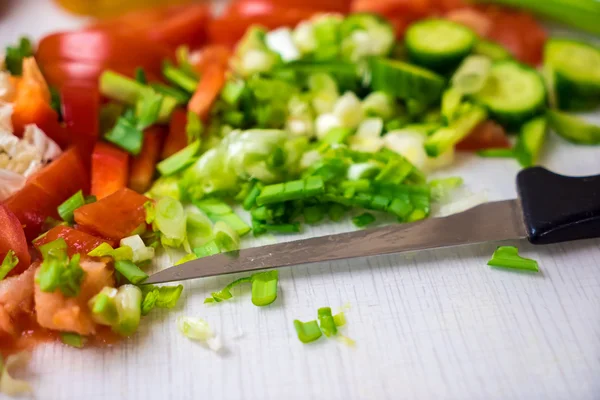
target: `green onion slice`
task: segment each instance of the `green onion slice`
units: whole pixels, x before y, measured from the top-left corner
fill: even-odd
[[[318,318],[321,331],[328,337],[332,336],[337,334],[337,327],[330,307],[323,307],[318,309]]]
[[[68,345],[72,347],[81,349],[85,346],[86,338],[76,333],[66,332],[61,332],[60,336],[63,343]]]
[[[517,247],[511,246],[501,246],[497,248],[488,264],[490,266],[537,272],[539,271],[539,267],[537,261],[525,258],[519,256]]]
[[[74,219],[73,214],[76,209],[86,204],[86,199],[85,199],[81,190],[80,190],[60,205],[58,207],[57,211],[61,218],[65,221],[69,223],[73,223]]]
[[[309,343],[315,341],[321,337],[322,333],[316,320],[304,322],[298,320],[294,320],[294,326],[296,330],[298,338],[301,342],[305,343]]]
[[[132,262],[127,260],[119,260],[114,263],[116,269],[122,275],[130,282],[135,285],[140,283],[147,279],[148,275]]]
[[[252,285],[252,303],[257,306],[265,306],[274,302],[277,297],[278,275],[278,271],[276,270],[253,274],[251,277]]]

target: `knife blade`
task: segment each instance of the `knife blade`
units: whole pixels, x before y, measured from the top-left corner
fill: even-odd
[[[466,211],[443,218],[433,218],[414,223],[390,225],[378,228],[356,231],[245,249],[232,253],[224,253],[191,261],[159,272],[149,277],[145,283],[151,284],[162,283],[226,274],[344,259],[481,243],[486,242],[525,238],[527,233],[519,200],[506,200],[479,205]]]

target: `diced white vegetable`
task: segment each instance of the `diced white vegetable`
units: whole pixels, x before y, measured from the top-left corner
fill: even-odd
[[[375,116],[382,118],[386,120],[392,117],[394,113],[394,109],[395,105],[393,97],[383,92],[372,92],[363,100],[362,105],[363,110],[366,115],[370,115]]]
[[[317,42],[314,34],[314,30],[311,21],[303,21],[297,25],[293,32],[292,37],[294,42],[298,49],[303,53],[309,53],[315,50],[317,45]]]
[[[380,168],[375,164],[371,162],[361,163],[353,164],[348,168],[347,177],[350,180],[357,180],[370,177],[377,172]]]
[[[338,119],[342,127],[354,129],[359,125],[364,118],[364,114],[360,100],[354,92],[347,92],[339,98],[334,107],[333,113]]]
[[[23,188],[26,182],[26,178],[22,175],[5,169],[0,169],[0,202],[4,201],[14,193]],[[0,159],[3,157],[0,155]]]
[[[382,149],[385,143],[382,138],[351,136],[348,140],[349,146],[352,150],[371,153],[375,153]]]
[[[46,163],[58,157],[61,153],[60,147],[41,130],[35,124],[28,124],[25,128],[23,138],[27,143],[35,148],[40,156],[42,163]]]
[[[317,117],[315,124],[315,129],[317,137],[321,139],[326,136],[326,135],[332,128],[342,127],[342,124],[340,120],[336,115],[332,114],[322,114]]]
[[[305,152],[302,156],[300,163],[300,168],[303,170],[308,168],[315,163],[321,159],[321,154],[320,152],[316,150],[312,150],[312,151]]]
[[[249,50],[242,56],[242,60],[241,65],[243,73],[247,76],[257,73],[269,71],[273,67],[274,63],[273,56],[264,51],[260,50]]]
[[[382,118],[368,118],[361,122],[356,133],[356,137],[369,138],[379,138],[383,130],[384,124]]]
[[[137,263],[144,261],[153,259],[155,254],[155,249],[151,247],[147,247],[139,235],[134,235],[121,239],[120,244],[122,246],[128,246],[133,250],[133,255],[132,262]]]
[[[293,40],[292,34],[290,28],[281,28],[270,31],[266,36],[266,43],[269,48],[279,54],[283,61],[289,62],[300,58],[300,53]]]
[[[218,352],[222,347],[222,343],[220,337],[215,334],[207,322],[200,318],[196,318],[181,316],[177,318],[177,326],[181,333],[186,337],[192,340],[203,342],[213,351]]]
[[[452,163],[454,158],[454,150],[452,148],[435,158],[429,157],[424,148],[424,144],[426,137],[423,133],[407,129],[402,129],[389,132],[383,138],[386,147],[403,156],[418,168],[426,171],[430,171],[444,167]]]

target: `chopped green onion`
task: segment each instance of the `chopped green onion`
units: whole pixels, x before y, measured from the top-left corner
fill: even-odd
[[[204,213],[199,210],[190,211],[192,210],[190,208],[187,212],[187,219],[186,223],[187,239],[188,243],[191,248],[197,248],[203,245],[212,239],[212,221]]]
[[[441,112],[443,117],[448,124],[454,121],[462,103],[463,96],[462,92],[455,88],[449,88],[443,93],[442,100]]]
[[[220,253],[220,250],[218,245],[216,241],[213,240],[199,247],[193,249],[194,253],[198,258],[200,258],[214,255]]]
[[[312,206],[308,206],[303,209],[304,219],[306,223],[311,224],[318,223],[324,219],[326,214],[326,210],[320,205],[316,205]]]
[[[127,245],[123,245],[117,249],[113,249],[108,243],[104,242],[92,250],[87,255],[91,257],[112,257],[116,261],[132,261],[134,257],[134,253],[132,247]]]
[[[452,78],[452,85],[460,94],[474,94],[480,91],[486,83],[490,74],[492,62],[488,57],[479,55],[471,55],[464,60]]]
[[[251,189],[245,197],[243,201],[243,208],[248,211],[252,209],[256,204],[256,200],[257,198],[260,194],[262,189],[262,185],[258,182],[253,182]]]
[[[296,222],[297,223],[279,224],[266,224],[262,225],[262,227],[266,232],[281,233],[296,233],[300,232],[300,224]]]
[[[155,203],[150,200],[144,203],[144,205],[145,215],[146,213],[145,221],[147,224],[151,224],[155,221],[156,215]]]
[[[305,343],[309,343],[315,341],[321,337],[322,333],[316,320],[304,322],[298,320],[294,320],[294,326],[296,330],[298,338],[301,342]]]
[[[46,292],[54,292],[57,288],[67,297],[76,297],[79,293],[81,284],[85,275],[85,271],[80,267],[80,254],[75,254],[69,261],[66,250],[66,242],[62,239],[58,239],[39,247],[39,249],[44,259],[36,276],[36,281],[39,285],[41,291]]]
[[[141,96],[146,88],[147,87],[134,80],[122,75],[109,70],[103,72],[100,78],[100,91],[105,97],[122,102],[128,105],[134,105]]]
[[[178,328],[183,335],[188,338],[194,340],[205,342],[210,349],[216,352],[220,350],[222,346],[220,338],[214,333],[206,321],[200,318],[193,318],[181,316],[177,318],[177,324]]]
[[[463,185],[463,179],[459,177],[447,177],[449,178],[444,178],[433,180],[429,183],[431,190],[431,196],[432,200],[436,201],[440,201],[446,198],[450,191]]]
[[[122,259],[126,260],[130,260],[134,263],[138,263],[154,259],[155,251],[152,247],[147,247],[142,239],[139,235],[133,235],[128,237],[121,239],[120,244],[121,247],[113,252],[113,257],[115,260]],[[127,250],[121,250],[121,252],[117,252],[122,248],[125,249],[130,249],[132,253],[130,258],[127,258],[128,254]]]
[[[272,185],[265,186],[258,197],[256,202],[258,205],[262,205],[282,202],[292,200],[299,200],[325,193],[325,185],[322,177],[318,176],[311,176],[304,180],[291,181]]]
[[[73,214],[76,209],[86,204],[85,199],[81,190],[80,190],[60,205],[58,207],[58,213],[63,220],[69,223],[73,223]]]
[[[347,209],[343,206],[339,204],[332,204],[329,208],[328,213],[329,217],[332,221],[337,222],[341,220],[345,214]]]
[[[211,297],[205,299],[204,303],[209,303],[220,302],[232,298],[231,290],[233,287],[243,283],[248,283],[252,282],[252,276],[240,278],[232,282],[220,291],[211,293]]]
[[[251,228],[236,214],[232,212],[232,213],[224,215],[213,215],[209,217],[215,223],[220,221],[225,223],[234,230],[240,237],[250,232]]]
[[[330,130],[327,133],[323,138],[322,142],[330,145],[333,144],[341,144],[345,143],[350,136],[354,133],[353,129],[342,127],[335,127]]]
[[[143,84],[147,84],[147,78],[144,70],[142,67],[138,67],[135,71],[135,79],[138,83]]]
[[[499,148],[495,149],[485,149],[477,151],[477,153],[480,157],[489,158],[515,158],[516,155],[514,150],[512,149]]]
[[[156,307],[163,308],[171,309],[175,307],[180,297],[183,290],[183,285],[178,285],[176,286],[161,286],[159,289],[159,294],[158,298],[156,302]]]
[[[188,254],[187,254],[174,263],[174,267],[175,266],[181,265],[190,261],[196,260],[198,258],[195,254],[191,253],[190,253]]]
[[[156,215],[154,223],[161,233],[161,240],[162,244],[171,247],[179,247],[185,239],[186,235],[186,216],[182,204],[178,201],[169,197],[164,197],[157,202],[155,207],[156,211]]]
[[[19,261],[17,256],[15,252],[11,248],[7,253],[3,260],[2,264],[0,266],[0,281],[4,279],[10,272],[11,270],[15,268]]]
[[[187,114],[186,133],[188,145],[193,143],[196,141],[200,142],[201,136],[204,129],[202,122],[197,114],[193,112],[189,111]]]
[[[332,336],[337,334],[337,327],[330,307],[324,307],[318,309],[318,318],[321,331],[328,337]]]
[[[138,328],[141,316],[142,292],[137,286],[127,284],[120,287],[115,297],[115,300],[118,313],[118,320],[112,327],[115,332],[123,336],[131,336]]]
[[[340,312],[337,314],[333,315],[333,319],[336,327],[340,327],[345,325],[347,321],[346,320],[344,312]]]
[[[4,63],[6,68],[10,73],[11,75],[18,76],[22,75],[22,62],[24,58],[33,56],[34,54],[32,44],[29,38],[25,37],[21,37],[17,45],[15,46],[10,46],[6,48],[4,58]]]
[[[125,260],[120,260],[114,262],[115,270],[117,271],[130,282],[135,285],[139,284],[148,278],[148,275],[137,266],[133,262]]]
[[[240,241],[239,236],[235,230],[223,221],[217,221],[214,226],[214,240],[218,245],[220,250],[224,252],[234,251],[239,249]]]
[[[84,347],[86,340],[86,338],[76,333],[66,332],[61,332],[60,334],[61,340],[63,343],[75,348],[79,348],[80,349]]]
[[[513,57],[510,52],[501,45],[495,42],[482,39],[481,38],[475,46],[474,53],[480,55],[485,56],[494,61],[499,61],[506,60],[514,58]]]
[[[245,85],[244,81],[228,81],[223,88],[221,92],[221,99],[231,106],[235,106],[237,104],[245,90]]]
[[[162,95],[148,88],[138,100],[136,103],[136,116],[137,120],[135,124],[138,130],[142,131],[148,127],[156,123],[160,117],[160,113],[164,99]]]
[[[134,155],[139,155],[143,142],[143,132],[136,126],[134,121],[124,117],[118,118],[116,125],[103,137],[108,141]]]
[[[163,66],[163,74],[168,81],[173,84],[190,93],[194,93],[198,84],[198,80],[190,76],[180,69],[167,62]]]
[[[488,264],[490,266],[508,268],[520,270],[538,272],[539,270],[537,261],[525,258],[519,256],[517,247],[511,246],[501,246],[497,248]]]
[[[153,82],[150,83],[150,87],[167,98],[171,98],[174,99],[177,105],[183,105],[188,103],[191,97],[191,95],[181,89],[165,85],[160,83]]]
[[[453,122],[450,126],[441,128],[436,131],[425,140],[425,147],[427,154],[431,157],[436,157],[448,150],[465,137],[481,122],[487,118],[487,114],[486,110],[478,106],[473,106],[466,112]]]
[[[194,67],[190,64],[189,55],[189,47],[185,45],[177,46],[176,53],[176,59],[180,70],[181,70],[189,76],[195,79],[198,79],[198,76]]]
[[[360,227],[358,228],[364,227],[374,222],[375,218],[372,214],[368,213],[363,213],[363,214],[353,217],[352,220],[355,226]]]
[[[204,200],[193,202],[197,207],[208,215],[224,215],[232,213],[233,211],[231,207],[222,201],[217,199],[204,199]]]
[[[80,267],[80,254],[75,254],[66,266],[61,273],[61,277],[59,285],[59,288],[66,297],[77,297],[80,292],[81,284],[85,275],[85,271]]]
[[[157,301],[160,294],[159,288],[152,285],[144,285],[140,288],[142,289],[143,297],[141,308],[141,315],[144,316],[148,315],[155,307]]]
[[[162,176],[168,176],[176,174],[194,163],[200,150],[200,141],[198,139],[186,147],[167,158],[157,164],[157,168]]]
[[[104,287],[101,291],[88,302],[88,306],[92,312],[92,317],[95,322],[102,325],[112,326],[116,324],[119,317],[116,302],[117,289],[109,287]]]
[[[254,274],[251,276],[252,288],[252,303],[257,306],[265,306],[271,304],[276,300],[277,296],[278,274],[278,270],[273,270]]]

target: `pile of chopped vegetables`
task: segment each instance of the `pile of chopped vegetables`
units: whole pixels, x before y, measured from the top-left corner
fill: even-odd
[[[462,183],[460,178],[428,181],[427,173],[451,165],[456,151],[476,152],[485,157],[509,157],[526,167],[538,163],[549,127],[569,142],[600,145],[600,129],[567,112],[593,109],[600,104],[600,49],[588,43],[561,38],[548,39],[541,25],[527,13],[489,6],[468,6],[459,1],[404,2],[334,0],[286,7],[273,0],[266,9],[249,9],[245,1],[235,1],[222,16],[213,18],[204,4],[145,10],[99,22],[83,30],[50,34],[35,44],[25,38],[7,48],[0,72],[0,279],[0,353],[7,354],[27,346],[21,332],[32,329],[76,347],[134,334],[142,318],[156,308],[174,308],[184,287],[144,285],[149,266],[161,248],[185,253],[179,263],[241,248],[244,236],[300,232],[304,225],[351,218],[358,228],[378,221],[414,222],[429,217],[432,203],[445,201],[448,191]],[[205,300],[218,303],[231,297],[230,288],[245,281],[252,284],[252,302],[259,306],[271,304],[277,297],[277,272],[267,272],[240,279]],[[294,322],[302,342],[334,334],[338,325],[330,309],[319,309],[320,324]],[[202,320],[179,320],[180,330],[203,342],[215,336]],[[534,269],[538,266],[519,258],[516,251],[499,250],[490,264]],[[533,11],[554,12],[541,6]]]

